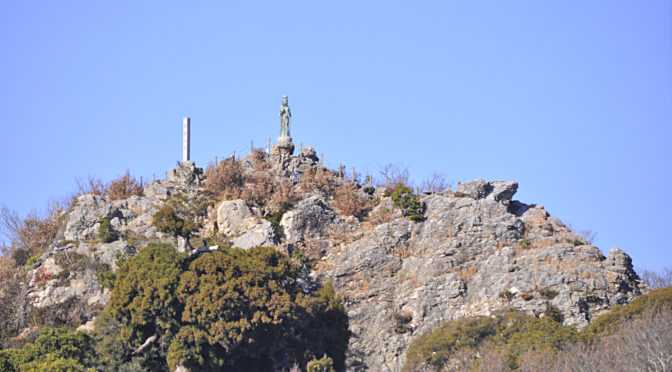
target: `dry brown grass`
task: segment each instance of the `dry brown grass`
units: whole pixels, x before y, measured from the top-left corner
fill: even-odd
[[[459,268],[457,272],[461,279],[465,282],[469,281],[477,272],[477,268],[474,266],[470,266],[466,267],[463,267]]]
[[[304,241],[302,245],[301,249],[306,257],[312,260],[319,260],[323,256],[322,251],[323,246],[321,241],[310,239]]]
[[[204,187],[213,192],[221,198],[228,200],[238,199],[245,184],[245,177],[239,161],[231,159],[227,159],[215,164],[209,164],[206,169]]]
[[[110,182],[110,183],[107,189],[106,195],[109,200],[119,200],[126,199],[134,195],[141,196],[142,194],[142,188],[137,180],[132,176],[131,177],[130,173],[128,169],[124,175]]]
[[[395,219],[393,211],[385,206],[380,206],[370,211],[366,217],[365,222],[366,227],[370,230],[381,224],[390,222]]]
[[[335,191],[333,203],[334,207],[340,211],[342,215],[349,216],[353,216],[359,219],[367,209],[368,201],[363,198],[358,194],[353,185],[346,185],[341,186]]]
[[[596,277],[594,273],[593,272],[581,270],[581,271],[578,272],[578,278],[581,279],[596,279]]]
[[[332,242],[335,247],[343,243],[347,244],[353,240],[353,234],[349,228],[343,226],[335,225],[330,227],[328,231],[329,238],[330,242]]]

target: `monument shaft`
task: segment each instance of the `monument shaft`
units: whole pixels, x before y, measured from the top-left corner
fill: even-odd
[[[183,120],[183,161],[186,161],[185,162],[190,160],[190,118],[188,117],[184,117]]]

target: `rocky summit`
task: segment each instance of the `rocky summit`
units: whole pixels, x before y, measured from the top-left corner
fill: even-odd
[[[297,156],[280,153],[256,152],[243,158],[222,160],[238,164],[241,173],[240,192],[213,194],[207,185],[213,174],[186,163],[171,173],[172,179],[144,185],[141,195],[113,201],[101,195],[80,195],[61,218],[62,225],[49,250],[33,263],[26,297],[34,307],[59,306],[64,316],[87,330],[110,298],[110,291],[101,282],[101,271],[114,271],[123,258],[134,255],[150,242],[169,242],[182,251],[203,254],[218,248],[209,237],[218,236],[218,243],[248,249],[255,246],[272,246],[296,258],[299,251],[305,260],[303,288],[310,292],[311,283],[330,283],[343,298],[351,333],[346,362],[347,370],[400,371],[405,361],[405,353],[413,337],[431,330],[443,322],[469,316],[484,315],[512,309],[543,318],[551,308],[560,312],[563,323],[582,327],[614,305],[628,303],[648,289],[633,270],[629,255],[614,247],[607,256],[539,205],[513,200],[518,187],[517,182],[476,180],[462,183],[456,188],[417,196],[424,217],[414,219],[393,199],[393,187],[363,185],[321,166],[314,149],[307,147]],[[177,199],[193,210],[200,229],[187,237],[162,232],[153,224],[154,215],[165,205]],[[260,202],[265,192],[254,193],[261,181],[275,185],[272,193],[286,195],[276,208],[268,207],[274,200]],[[107,242],[100,239],[101,226],[109,222],[111,237]]]

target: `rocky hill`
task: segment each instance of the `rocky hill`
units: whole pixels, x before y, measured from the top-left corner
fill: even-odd
[[[393,198],[395,189],[360,184],[323,167],[310,146],[297,155],[256,152],[241,159],[226,159],[204,172],[187,161],[171,172],[171,179],[143,185],[142,194],[115,201],[94,194],[80,195],[62,217],[63,222],[51,248],[31,265],[27,297],[33,306],[45,309],[83,329],[91,329],[94,319],[109,300],[110,292],[104,285],[105,274],[115,270],[120,259],[135,254],[150,242],[170,242],[179,250],[202,254],[224,244],[244,248],[270,245],[306,263],[304,289],[309,292],[312,282],[331,283],[343,297],[352,333],[346,363],[351,370],[400,371],[411,338],[448,320],[475,315],[488,315],[499,310],[514,309],[541,317],[550,311],[559,311],[565,324],[584,326],[614,305],[627,303],[648,290],[633,270],[629,255],[614,247],[607,256],[540,206],[512,200],[519,185],[515,182],[478,180],[462,183],[455,189],[419,196],[422,217],[410,218],[404,204]],[[184,207],[201,227],[187,237],[161,232],[153,222],[156,212],[170,203]],[[101,226],[109,224],[110,239],[101,239]],[[233,171],[240,177],[229,177]]]

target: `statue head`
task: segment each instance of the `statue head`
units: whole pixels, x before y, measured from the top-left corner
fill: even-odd
[[[283,96],[283,100],[282,102],[283,106],[287,106],[288,104],[288,100],[287,96]]]

